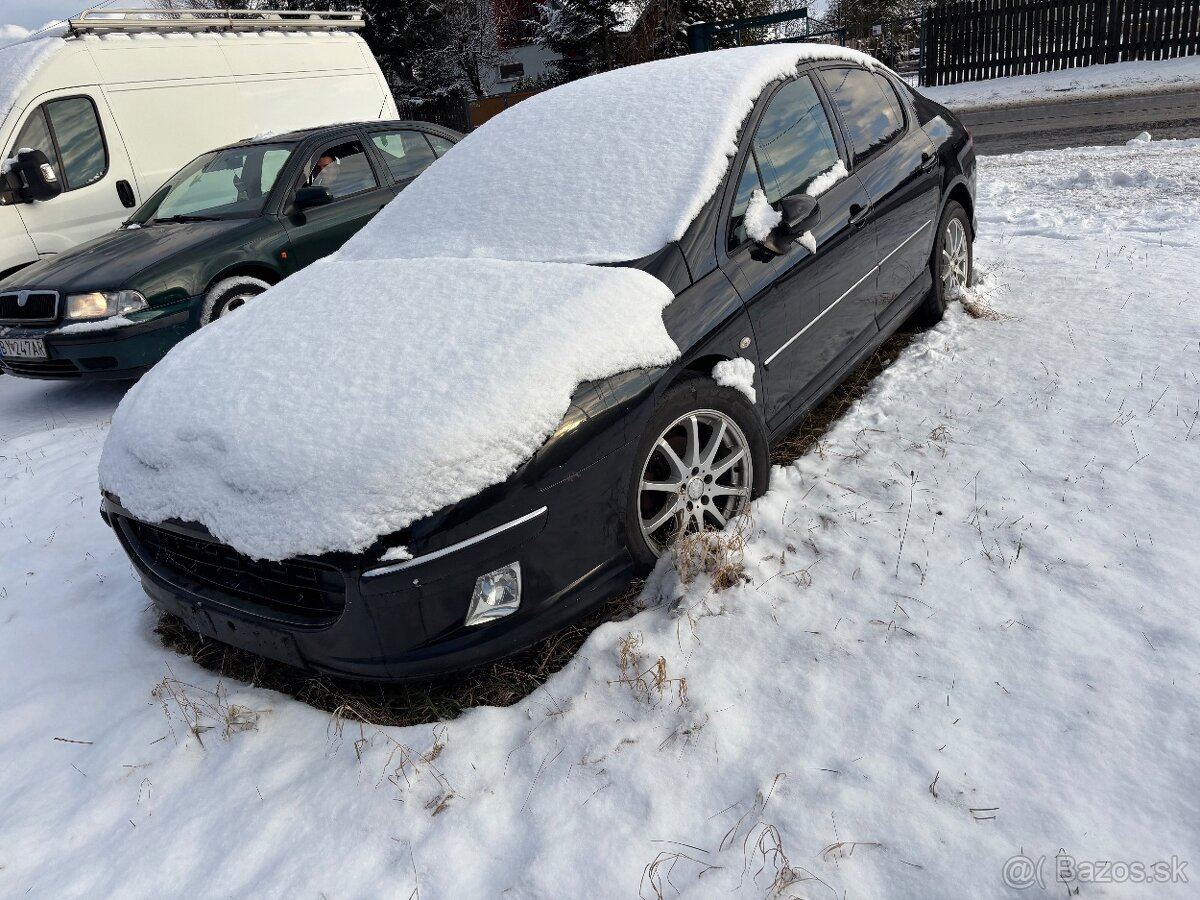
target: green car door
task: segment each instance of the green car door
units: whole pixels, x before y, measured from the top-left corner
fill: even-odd
[[[394,195],[385,174],[379,171],[359,137],[343,137],[315,149],[305,161],[284,205],[280,217],[288,236],[290,245],[284,265],[289,274],[303,268],[335,251],[374,216]],[[300,208],[294,201],[296,192],[306,187],[327,188],[330,199],[325,203]]]

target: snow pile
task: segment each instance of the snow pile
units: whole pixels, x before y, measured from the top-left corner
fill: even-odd
[[[848,171],[843,160],[839,160],[827,170],[816,177],[807,187],[805,191],[809,196],[818,197],[849,175]]]
[[[715,365],[712,371],[712,376],[718,385],[732,388],[741,392],[749,399],[752,404],[756,402],[756,393],[753,383],[755,368],[754,364],[749,359],[741,358],[736,358],[731,360],[723,360]]]
[[[761,189],[757,189],[752,192],[746,209],[744,221],[747,235],[753,240],[761,242],[766,241],[772,232],[782,221],[782,213],[772,207]]]
[[[153,521],[175,518],[204,524],[217,538],[254,557],[271,558],[366,548],[375,539],[508,478],[557,427],[578,384],[628,370],[667,364],[679,354],[661,319],[672,293],[643,271],[578,265],[443,259],[377,261],[370,265],[330,258],[304,270],[179,345],[131,390],[117,411],[100,466],[100,482],[137,516]]]
[[[1057,71],[968,82],[952,85],[918,88],[921,93],[955,110],[1008,106],[1065,99],[1082,96],[1089,100],[1132,94],[1193,89],[1200,86],[1200,55],[1155,61],[1134,61],[1065,69]]]
[[[1140,132],[1140,134],[1126,142],[1126,146],[1137,146],[1135,145],[1150,143],[1152,140],[1151,134],[1146,131]]]
[[[56,36],[33,37],[14,43],[0,46],[0,123],[4,122],[12,111],[20,94],[31,81],[37,71],[51,55],[64,45],[63,39]]]
[[[1128,168],[1132,149],[981,158],[977,259],[1005,321],[975,321],[952,304],[942,325],[919,336],[803,458],[772,471],[770,492],[754,504],[741,566],[749,581],[717,593],[703,574],[685,585],[666,562],[647,586],[646,612],[596,629],[573,662],[512,709],[476,708],[449,723],[405,728],[344,725],[292,698],[225,680],[162,648],[147,601],[113,535],[98,518],[95,461],[123,386],[0,379],[0,684],[0,897],[300,897],[713,898],[1142,898],[1194,899],[1200,838],[1195,744],[1200,725],[1199,553],[1200,356],[1195,272],[1200,264],[1200,204],[1162,189],[1200,172],[1200,147],[1155,143],[1135,152],[1160,180],[1132,190],[1101,184],[1092,195],[1055,189],[1063,170]],[[1078,860],[1190,861],[1189,881],[1149,885],[1054,882],[1059,851]],[[1042,862],[1046,891],[1005,888],[1006,861],[1021,854]],[[322,432],[352,442],[340,418]],[[1169,214],[1148,227],[1160,200]]]
[[[686,56],[624,68],[586,78],[527,99],[484,124],[433,165],[368,224],[341,254],[348,259],[443,256],[582,262],[620,262],[643,257],[678,239],[715,191],[726,171],[741,125],[762,89],[771,81],[790,75],[801,60],[838,58],[878,67],[873,58],[849,49],[821,44],[789,44],[741,48]]]

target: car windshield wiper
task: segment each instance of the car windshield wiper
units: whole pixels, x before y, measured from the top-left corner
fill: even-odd
[[[187,223],[209,221],[218,221],[218,217],[198,215],[175,215],[167,217],[156,217],[151,221],[158,222]]]

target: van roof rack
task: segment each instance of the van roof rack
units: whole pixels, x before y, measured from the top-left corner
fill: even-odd
[[[274,30],[312,31],[357,30],[365,26],[361,12],[269,10],[137,9],[107,9],[89,9],[68,20],[70,33],[75,35],[146,32],[227,32]]]

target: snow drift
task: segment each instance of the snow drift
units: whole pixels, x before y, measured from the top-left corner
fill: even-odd
[[[24,88],[32,79],[38,70],[52,54],[65,44],[63,39],[57,36],[24,39],[16,43],[0,46],[0,124],[12,111],[17,99]]]
[[[877,67],[879,63],[865,54],[832,45],[796,44],[748,47],[686,56],[621,69],[579,80],[523,101],[470,134],[392,202],[342,251],[344,259],[445,256],[580,262],[618,262],[642,258],[680,237],[723,180],[741,125],[765,85],[791,74],[805,60],[836,58]]]
[[[339,550],[357,552],[388,533],[503,480],[533,455],[562,419],[577,384],[635,368],[666,364],[679,355],[660,315],[673,296],[667,287],[647,273],[629,269],[484,260],[423,259],[377,261],[367,265],[339,260],[320,261],[180,344],[127,394],[116,413],[100,464],[100,482],[135,515],[154,522],[172,518],[201,523],[219,539],[253,557],[274,559]]]

